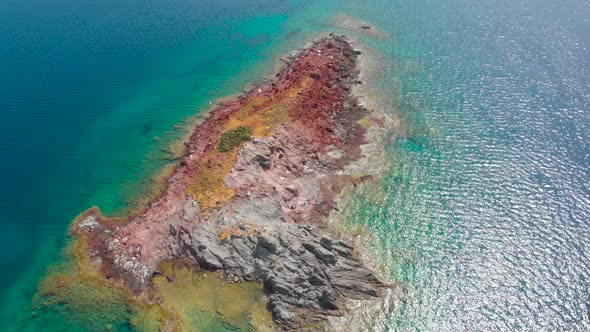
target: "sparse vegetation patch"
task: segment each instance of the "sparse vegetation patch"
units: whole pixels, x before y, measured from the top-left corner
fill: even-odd
[[[232,150],[241,143],[247,140],[251,137],[252,133],[251,127],[241,126],[227,131],[222,134],[220,142],[218,146],[218,150],[223,153],[228,152]]]

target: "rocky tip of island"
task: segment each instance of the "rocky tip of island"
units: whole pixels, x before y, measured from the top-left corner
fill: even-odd
[[[380,126],[383,122],[362,106],[352,92],[353,86],[360,84],[357,65],[359,54],[346,37],[329,34],[289,57],[284,68],[271,80],[232,100],[219,103],[203,122],[196,126],[176,170],[167,180],[165,191],[141,212],[128,218],[124,223],[113,223],[101,216],[96,208],[83,214],[73,226],[74,232],[84,240],[87,256],[105,278],[141,293],[154,286],[152,282],[162,262],[181,259],[201,269],[221,272],[230,282],[250,281],[263,283],[269,299],[268,307],[276,323],[286,329],[316,326],[328,317],[345,315],[347,300],[379,297],[385,285],[360,260],[351,241],[332,233],[326,224],[329,214],[338,209],[336,198],[346,188],[353,187],[372,176],[350,172],[350,166],[364,159],[362,145],[366,143],[367,123]],[[148,301],[159,302],[147,295]]]

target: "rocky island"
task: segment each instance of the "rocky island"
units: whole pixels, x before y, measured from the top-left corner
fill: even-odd
[[[142,211],[122,221],[104,218],[96,208],[84,212],[72,226],[74,234],[83,242],[82,251],[85,258],[102,277],[151,303],[158,304],[158,299],[150,290],[157,287],[152,280],[163,273],[163,262],[181,261],[201,270],[216,271],[230,283],[253,282],[263,284],[268,300],[267,306],[277,327],[283,329],[315,328],[328,317],[345,315],[348,300],[379,297],[385,285],[360,260],[351,241],[330,231],[326,225],[329,215],[338,209],[337,198],[345,188],[351,188],[370,178],[370,174],[357,173],[352,166],[364,158],[363,147],[367,142],[367,122],[380,126],[381,120],[364,107],[353,93],[353,87],[362,83],[359,79],[358,58],[360,54],[345,37],[330,34],[290,57],[285,67],[271,80],[232,100],[219,103],[202,123],[196,125],[182,157],[160,196]],[[163,330],[179,329],[171,324],[163,324]],[[166,282],[175,283],[175,277],[169,276]]]

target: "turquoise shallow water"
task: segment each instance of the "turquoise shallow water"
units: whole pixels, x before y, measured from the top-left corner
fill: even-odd
[[[183,134],[179,126],[217,98],[234,93],[272,71],[276,57],[295,48],[317,32],[335,29],[328,27],[329,18],[340,11],[373,22],[391,35],[385,39],[358,37],[384,55],[383,67],[375,82],[404,121],[402,134],[393,137],[387,151],[397,165],[386,173],[377,194],[370,190],[356,196],[348,211],[350,225],[364,225],[378,238],[368,246],[393,280],[401,285],[394,309],[382,319],[360,318],[358,329],[417,331],[530,330],[589,330],[589,279],[590,161],[590,56],[588,39],[590,6],[585,0],[516,2],[497,0],[481,4],[459,0],[402,2],[376,0],[354,1],[167,1],[85,2],[25,0],[0,2],[0,156],[0,191],[0,251],[2,310],[2,330],[25,329],[83,330],[111,328],[128,329],[124,306],[100,314],[100,326],[67,319],[71,312],[55,310],[48,318],[28,310],[38,282],[52,263],[60,260],[68,223],[82,210],[96,204],[108,213],[122,212],[151,185],[150,177],[171,161],[164,149]]]
[[[352,210],[352,223],[366,225],[381,240],[370,244],[395,279],[406,285],[402,303],[387,321],[367,322],[374,327],[413,331],[515,331],[585,331],[590,329],[588,274],[590,192],[588,185],[590,162],[589,144],[590,68],[588,4],[582,1],[569,1],[558,4],[541,1],[475,3],[459,1],[419,1],[412,4],[381,2],[379,12],[368,6],[356,5],[355,12],[372,18],[395,33],[393,46],[378,45],[394,62],[391,77],[383,77],[383,86],[399,82],[398,110],[408,119],[408,134],[392,143],[392,156],[398,160],[397,167],[387,174],[380,195],[361,195]]]

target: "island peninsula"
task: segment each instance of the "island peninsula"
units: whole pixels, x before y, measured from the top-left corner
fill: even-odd
[[[163,262],[181,260],[202,270],[216,271],[231,283],[252,282],[262,283],[268,298],[268,307],[278,327],[284,329],[311,328],[331,316],[346,315],[346,301],[380,297],[385,285],[360,260],[351,241],[332,232],[326,225],[329,215],[338,208],[336,199],[344,189],[353,187],[368,179],[370,175],[356,174],[346,169],[363,158],[363,145],[367,143],[367,122],[379,125],[380,120],[364,107],[353,94],[353,87],[360,84],[358,65],[359,51],[355,51],[346,37],[330,34],[291,56],[286,65],[273,79],[232,100],[219,103],[202,123],[196,125],[181,159],[161,195],[139,213],[117,223],[103,217],[96,207],[83,213],[72,226],[73,233],[84,241],[84,255],[107,280],[150,298],[148,290],[154,286],[153,278],[160,274]]]

